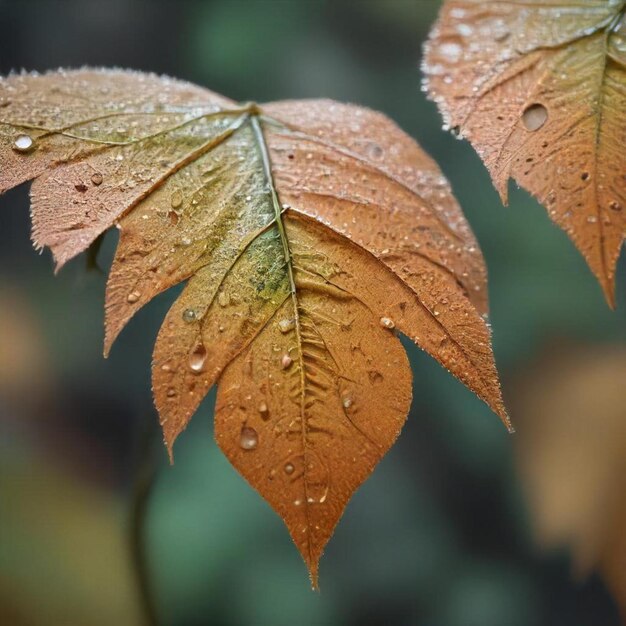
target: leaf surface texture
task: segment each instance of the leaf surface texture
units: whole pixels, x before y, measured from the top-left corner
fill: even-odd
[[[33,239],[37,247],[50,247],[59,267],[86,249],[113,224],[121,233],[107,285],[105,352],[136,311],[162,291],[184,281],[185,287],[165,318],[153,350],[153,393],[169,452],[211,386],[218,384],[215,424],[216,441],[234,466],[283,518],[316,583],[319,558],[352,493],[365,480],[399,434],[411,403],[411,370],[396,331],[405,334],[490,405],[508,425],[494,365],[487,322],[486,274],[479,248],[442,174],[414,141],[380,113],[323,99],[240,105],[202,88],[167,78],[122,71],[84,70],[37,75],[16,75],[0,81],[0,192],[31,179]]]
[[[471,142],[486,165],[505,204],[510,176],[545,206],[551,219],[569,235],[598,279],[610,305],[614,305],[615,269],[626,231],[626,50],[626,3],[622,0],[517,0],[486,2],[475,0],[452,0],[445,2],[425,50],[425,88],[438,105],[447,126]]]

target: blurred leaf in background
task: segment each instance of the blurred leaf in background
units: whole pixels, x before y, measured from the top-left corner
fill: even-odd
[[[435,157],[450,181],[486,257],[496,358],[519,434],[511,437],[483,404],[424,353],[405,342],[414,372],[413,406],[403,436],[351,502],[323,561],[321,594],[310,592],[303,563],[272,512],[223,459],[211,438],[213,397],[204,403],[191,426],[181,437],[175,467],[169,467],[163,450],[148,522],[149,564],[164,626],[400,625],[431,626],[617,626],[620,622],[614,602],[599,577],[572,581],[568,551],[543,553],[534,546],[526,507],[513,464],[513,444],[524,437],[525,410],[514,399],[519,377],[532,372],[538,356],[548,350],[558,356],[564,343],[626,346],[626,299],[624,258],[618,271],[617,312],[608,311],[596,281],[565,236],[526,193],[512,189],[509,208],[503,208],[483,166],[469,145],[443,132],[436,108],[421,94],[418,66],[421,46],[441,4],[435,0],[212,0],[174,3],[167,0],[63,0],[0,0],[0,71],[103,65],[162,72],[195,82],[242,101],[325,96],[366,105],[385,112]],[[171,297],[169,293],[139,313],[106,361],[101,358],[104,282],[78,259],[53,278],[49,254],[36,255],[30,246],[26,190],[18,189],[0,199],[0,303],[31,326],[21,356],[11,342],[20,333],[0,325],[0,361],[4,383],[0,383],[0,438],[3,454],[0,497],[0,604],[30,624],[55,624],[48,588],[61,598],[82,598],[79,619],[55,623],[65,626],[93,624],[106,599],[112,608],[129,607],[135,582],[120,572],[118,584],[103,584],[100,598],[81,591],[83,582],[61,572],[84,553],[97,581],[122,571],[124,526],[120,508],[129,501],[136,433],[150,408],[149,364],[154,337]],[[76,517],[76,488],[87,509],[82,542],[72,543],[73,525],[46,523],[47,497],[38,489],[18,487],[26,467],[55,479],[55,506]],[[24,390],[9,380],[23,355],[25,371],[37,372]],[[101,267],[109,267],[114,241],[108,237],[98,258]],[[578,379],[573,378],[557,392],[566,397],[574,393]],[[594,420],[603,422],[606,407],[597,401]],[[29,544],[21,530],[29,528],[28,537],[45,536],[48,540]],[[103,520],[104,532],[89,513],[91,505]],[[577,363],[582,356],[563,353],[564,362]],[[131,608],[127,618],[107,622],[133,625]],[[546,423],[556,403],[541,411]]]
[[[19,286],[5,276],[0,285],[0,449],[0,623],[14,626],[76,624],[109,625],[116,622],[131,625],[141,623],[134,578],[130,564],[124,520],[125,505],[121,496],[102,483],[102,466],[82,462],[83,452],[76,447],[85,445],[92,456],[98,452],[83,435],[79,440],[68,424],[53,361],[56,355],[51,352],[40,318]],[[83,473],[91,464],[91,480]],[[58,456],[61,449],[65,450],[65,459]]]
[[[595,567],[603,573],[626,617],[626,404],[624,400],[624,382],[626,378],[626,351],[623,347],[582,345],[568,346],[559,345],[545,354],[527,370],[515,387],[514,395],[518,418],[517,457],[523,484],[527,493],[536,532],[542,545],[549,547],[571,546],[575,571],[578,577],[587,576]]]

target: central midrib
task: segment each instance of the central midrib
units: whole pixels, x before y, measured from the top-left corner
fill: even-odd
[[[305,389],[306,381],[305,366],[302,347],[302,340],[297,292],[289,243],[283,220],[282,212],[272,173],[269,152],[258,114],[255,112],[250,115],[250,121],[262,159],[264,174],[270,189],[270,193],[275,215],[275,221],[280,237],[289,280],[291,296],[294,313],[294,318],[300,377],[300,414],[302,439],[303,469],[302,473],[304,492],[302,505],[305,511],[307,530],[307,549],[310,567],[313,563],[313,558],[310,534],[311,526],[309,515],[309,500],[307,486],[307,472],[308,468],[307,449],[308,445],[307,430],[307,422],[305,412]]]

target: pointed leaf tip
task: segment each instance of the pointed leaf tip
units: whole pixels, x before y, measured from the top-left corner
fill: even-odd
[[[218,384],[215,418],[215,440],[233,465],[282,517],[310,572],[312,586],[318,587],[318,561],[353,492],[365,481],[399,435],[412,401],[411,369],[395,329],[407,335],[503,416],[504,412],[487,324],[486,272],[480,249],[441,171],[410,137],[379,112],[325,100],[277,102],[264,105],[238,105],[210,91],[171,79],[133,73],[85,71],[13,76],[0,83],[0,101],[10,89],[14,104],[4,108],[0,130],[0,189],[34,179],[31,192],[34,240],[52,249],[59,265],[87,249],[106,229],[115,226],[121,231],[106,290],[104,354],[136,311],[170,286],[185,284],[162,323],[153,352],[152,388],[171,464],[174,443],[213,384]],[[36,108],[43,131],[15,148],[16,135],[23,133],[21,112]]]

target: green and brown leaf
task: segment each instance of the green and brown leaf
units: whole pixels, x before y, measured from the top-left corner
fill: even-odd
[[[485,401],[508,424],[492,356],[486,313],[486,275],[479,248],[441,172],[413,140],[382,115],[360,107],[320,100],[241,105],[206,90],[174,80],[131,72],[83,70],[42,75],[16,75],[0,81],[0,192],[31,179],[33,237],[36,247],[50,247],[59,267],[84,250],[114,224],[121,234],[107,286],[105,353],[135,312],[159,293],[184,280],[187,284],[163,323],[154,348],[152,389],[169,451],[210,388],[218,382],[215,433],[218,444],[239,472],[263,495],[284,520],[316,583],[319,558],[348,500],[398,436],[411,403],[411,371],[396,331],[410,337]]]
[[[489,171],[504,203],[507,199],[507,187],[510,176],[536,197],[546,208],[551,219],[567,233],[584,256],[599,281],[610,305],[614,305],[615,269],[626,232],[626,19],[625,0],[515,0],[487,2],[480,0],[450,0],[445,3],[425,49],[425,87],[442,112],[446,125],[473,144]]]

